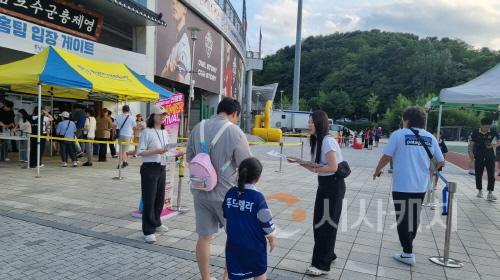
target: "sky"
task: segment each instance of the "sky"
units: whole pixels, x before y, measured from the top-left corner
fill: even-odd
[[[365,30],[378,29],[385,31],[404,32],[413,33],[422,37],[447,37],[460,39],[477,48],[484,47],[500,50],[500,0],[303,0],[303,38],[313,35],[321,35],[358,30]],[[295,44],[297,0],[247,0],[248,33],[248,49],[258,51],[259,29],[262,26],[263,44],[263,55],[273,54],[282,47]],[[235,8],[241,16],[243,0],[231,0]]]

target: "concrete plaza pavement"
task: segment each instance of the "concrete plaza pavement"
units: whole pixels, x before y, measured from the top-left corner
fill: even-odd
[[[16,162],[0,163],[0,280],[4,274],[1,268],[13,275],[4,279],[57,279],[72,279],[86,279],[82,275],[90,279],[199,279],[194,256],[196,238],[193,211],[172,218],[166,221],[171,231],[159,236],[155,246],[142,243],[141,222],[130,215],[136,209],[140,194],[139,159],[131,160],[131,164],[124,172],[125,179],[120,181],[111,180],[117,175],[116,162],[97,163],[91,168],[60,168],[55,158],[47,160],[40,179],[35,178],[35,171],[21,169]],[[357,151],[344,148],[343,154],[354,170],[348,180],[343,214],[337,240],[336,253],[338,257],[326,279],[500,279],[500,206],[475,197],[474,178],[455,166],[447,166],[444,173],[447,178],[458,183],[457,204],[457,231],[452,234],[451,256],[465,262],[462,269],[445,269],[429,262],[428,257],[442,254],[444,242],[444,219],[438,210],[425,209],[422,215],[422,225],[415,241],[417,264],[411,267],[398,263],[390,257],[401,250],[394,224],[395,220],[390,193],[390,174],[373,181],[371,176],[380,154],[380,149]],[[253,145],[252,152],[264,163],[264,175],[258,187],[266,195],[280,233],[276,250],[269,255],[270,279],[310,279],[302,274],[310,262],[313,245],[312,214],[317,183],[314,175],[295,165],[283,163],[283,172],[279,173],[279,162],[265,153],[278,147]],[[214,270],[220,275],[224,260],[225,233],[221,232],[213,239]],[[183,204],[192,208],[192,197],[184,180]],[[285,147],[285,154],[300,155],[300,147]],[[132,273],[131,267],[157,272],[153,275]],[[97,270],[94,264],[109,264],[109,270]],[[286,139],[292,143],[298,139]],[[90,246],[91,250],[81,249]]]

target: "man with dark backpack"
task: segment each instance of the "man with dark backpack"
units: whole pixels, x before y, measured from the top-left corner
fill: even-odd
[[[217,115],[196,125],[190,135],[186,153],[187,161],[193,162],[199,153],[208,154],[217,178],[214,188],[201,189],[194,186],[199,184],[192,184],[192,191],[194,202],[196,229],[198,236],[196,251],[197,262],[203,280],[210,280],[210,250],[212,235],[218,232],[220,228],[224,226],[225,220],[223,216],[222,205],[225,195],[230,188],[236,186],[237,180],[237,166],[245,159],[251,157],[248,141],[242,130],[237,125],[241,108],[239,101],[226,97],[218,104]],[[200,136],[203,129],[204,137]],[[205,145],[200,142],[203,138]]]
[[[393,256],[396,260],[409,265],[414,265],[416,260],[413,251],[413,242],[416,236],[420,220],[421,206],[426,193],[432,185],[430,173],[431,165],[438,169],[444,165],[444,158],[439,146],[437,139],[430,133],[423,129],[425,122],[426,114],[420,107],[409,107],[403,111],[403,128],[396,131],[391,134],[388,145],[384,148],[384,154],[380,160],[373,176],[374,179],[380,176],[384,167],[392,160],[393,162],[393,189],[392,194],[396,215],[398,236],[403,249],[403,253],[398,253]]]

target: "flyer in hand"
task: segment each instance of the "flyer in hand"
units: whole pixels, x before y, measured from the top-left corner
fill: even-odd
[[[305,161],[295,157],[290,157],[280,153],[274,150],[267,152],[267,155],[273,157],[283,159],[293,163],[297,163],[300,165],[311,167],[315,168],[323,166],[323,165],[309,161]]]

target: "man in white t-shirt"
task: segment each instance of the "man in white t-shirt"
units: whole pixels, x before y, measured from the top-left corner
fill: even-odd
[[[373,178],[379,177],[382,173],[383,168],[392,160],[393,162],[393,190],[392,194],[398,223],[397,228],[400,241],[403,248],[403,253],[399,253],[393,256],[398,261],[411,265],[415,263],[415,256],[412,251],[413,247],[413,241],[416,235],[419,224],[422,203],[429,186],[432,186],[430,172],[431,161],[430,156],[437,162],[437,168],[444,166],[444,158],[439,146],[437,139],[430,133],[423,129],[426,116],[424,111],[418,107],[409,107],[403,113],[403,128],[392,133],[390,137],[389,142],[384,149],[384,153],[374,173]],[[429,155],[422,143],[422,142],[428,147]]]
[[[130,108],[127,104],[122,107],[122,114],[116,117],[115,122],[115,126],[117,130],[118,137],[117,138],[120,143],[126,142],[130,143],[134,135],[133,131],[135,126],[136,126],[134,117],[130,113]],[[122,168],[128,167],[128,158],[127,153],[129,149],[130,144],[120,144],[120,155],[122,163]]]

